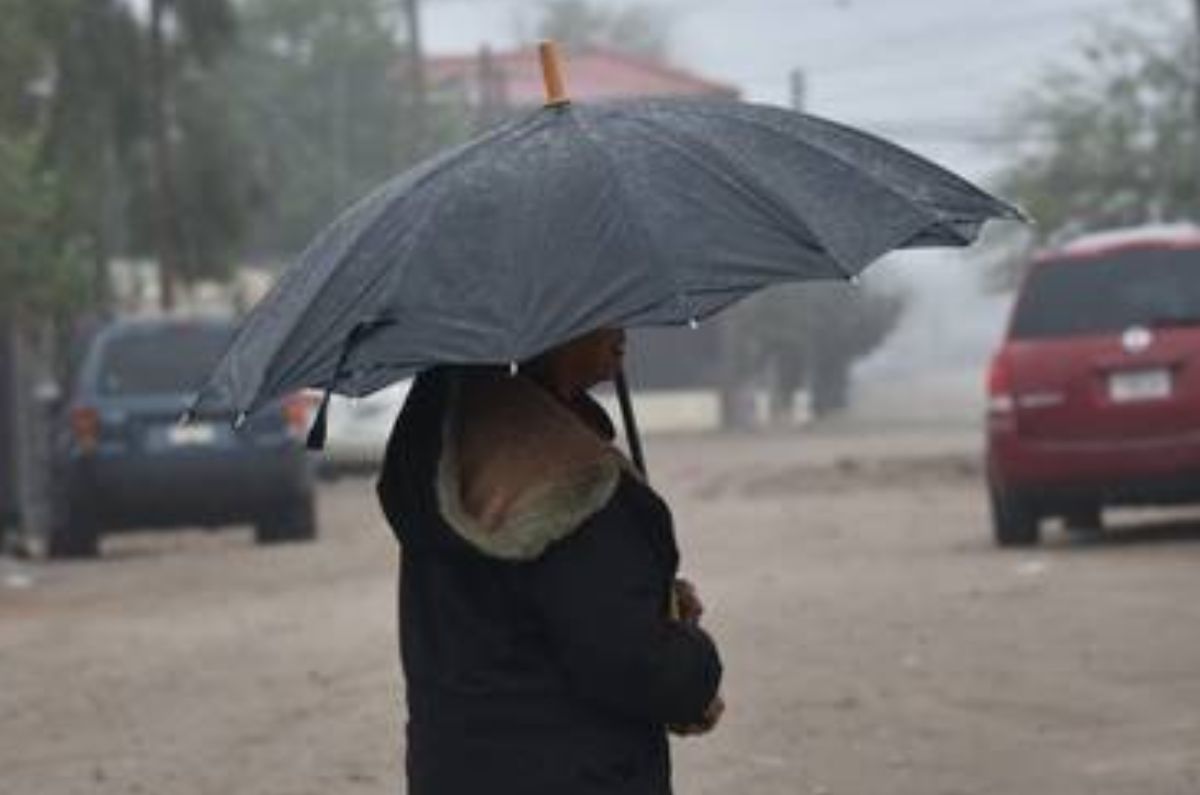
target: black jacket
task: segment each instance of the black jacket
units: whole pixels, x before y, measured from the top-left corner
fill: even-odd
[[[588,795],[592,793],[661,794],[671,792],[666,724],[698,722],[718,688],[722,669],[713,643],[703,631],[668,619],[669,593],[679,560],[667,506],[635,475],[607,458],[577,467],[554,463],[562,488],[541,489],[517,504],[523,519],[476,534],[461,514],[455,443],[458,384],[479,383],[459,370],[442,369],[419,376],[393,431],[378,488],[383,508],[401,543],[400,635],[409,711],[407,765],[410,795]],[[546,440],[524,435],[522,411],[499,418],[512,435],[497,442],[497,455],[521,457],[514,438],[535,449]],[[549,396],[523,377],[487,376],[516,402],[544,400]]]

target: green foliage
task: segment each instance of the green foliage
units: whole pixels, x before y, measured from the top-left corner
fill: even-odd
[[[36,15],[28,0],[0,0],[0,57],[0,132],[18,132],[30,129],[34,124],[36,112],[35,86],[44,75],[44,49],[36,33]]]
[[[59,316],[85,305],[89,297],[80,243],[57,230],[58,187],[37,165],[37,143],[31,140],[0,136],[0,314],[21,317],[29,320]]]
[[[538,30],[539,37],[555,40],[570,51],[582,51],[589,48],[604,47],[659,60],[666,59],[669,35],[669,19],[659,7],[638,4],[609,8],[588,0],[544,0]]]
[[[1018,155],[1001,180],[1001,192],[1018,200],[1038,222],[1042,239],[1093,229],[1194,217],[1200,168],[1200,142],[1196,112],[1197,62],[1193,27],[1171,15],[1154,26],[1111,25],[1098,28],[1081,49],[1079,63],[1050,70],[1023,96],[1012,123],[1016,131],[1033,140]]]
[[[50,79],[53,49],[44,32],[62,8],[61,0],[46,0],[38,5],[27,0],[0,0],[0,104],[0,314],[18,317],[23,324],[33,324],[80,308],[91,299],[85,263],[86,243],[64,215],[70,189],[55,171],[45,164],[45,102],[52,85]]]
[[[766,373],[773,389],[772,409],[777,413],[789,414],[794,392],[807,384],[813,413],[818,417],[842,409],[848,404],[851,367],[855,361],[876,349],[896,327],[906,306],[907,296],[896,288],[871,285],[857,286],[834,282],[816,282],[800,286],[775,288],[754,298],[735,311],[736,334],[740,349],[735,352],[741,368],[741,377]]]
[[[153,229],[153,236],[145,236],[159,262],[164,307],[171,307],[175,279],[224,278],[232,270],[230,259],[246,226],[242,220],[253,187],[232,136],[226,133],[224,92],[217,87],[216,61],[235,40],[235,12],[230,0],[150,0],[150,20],[146,34],[149,53],[144,78],[149,124],[149,158],[153,189],[142,194],[153,200],[131,203],[142,229]]]
[[[59,227],[85,242],[96,260],[95,270],[101,282],[111,255],[154,256],[169,262],[183,280],[226,276],[244,228],[253,185],[240,157],[241,148],[229,130],[227,104],[213,74],[213,64],[234,32],[233,8],[224,0],[161,0],[168,22],[164,44],[162,120],[171,143],[168,163],[175,186],[173,201],[166,204],[171,227],[179,232],[168,257],[160,231],[164,201],[159,194],[157,165],[153,156],[156,99],[148,24],[124,0],[52,0],[37,4],[24,0],[26,7],[36,8],[37,29],[52,65],[54,91],[46,100],[43,166],[57,176]]]
[[[415,144],[418,134],[440,126],[437,118],[415,119],[418,109],[405,106],[406,94],[396,72],[403,53],[396,30],[398,3],[381,0],[243,0],[240,45],[223,72],[224,85],[235,103],[236,124],[251,150],[253,168],[261,184],[263,202],[252,231],[251,250],[260,257],[288,256],[302,248],[316,232],[352,201],[423,154]]]
[[[184,62],[190,61],[205,66],[210,65],[224,53],[236,33],[236,19],[235,10],[230,0],[151,0],[152,3],[161,3],[164,9],[172,14],[175,23],[177,58]]]
[[[230,275],[249,231],[252,213],[261,201],[262,185],[251,167],[249,144],[234,123],[235,109],[225,95],[222,81],[210,73],[184,75],[173,88],[171,169],[176,193],[177,275],[187,283],[202,279],[223,279]],[[142,140],[128,161],[127,205],[130,223],[126,251],[136,256],[152,256],[158,251],[159,194],[150,144]]]
[[[56,175],[58,224],[63,234],[87,241],[88,248],[98,260],[104,260],[127,236],[128,220],[120,201],[124,183],[130,178],[130,157],[145,132],[144,105],[140,84],[140,31],[134,14],[117,0],[56,0],[39,7],[39,29],[55,76],[53,92],[46,98],[44,135],[41,160],[43,168]]]

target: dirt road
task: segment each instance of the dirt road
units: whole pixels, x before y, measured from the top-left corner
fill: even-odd
[[[674,501],[688,573],[699,583],[727,661],[728,719],[713,736],[676,745],[679,793],[958,795],[992,793],[1078,795],[1200,793],[1200,515],[1137,517],[1101,541],[1072,541],[1054,532],[1036,552],[999,552],[989,543],[973,433],[945,432],[651,440],[649,451],[658,485]],[[325,536],[314,546],[254,549],[247,533],[117,538],[99,562],[47,567],[0,564],[0,792],[7,794],[299,795],[401,792],[401,708],[394,631],[395,549],[376,511],[369,482],[357,479],[326,487],[321,506]]]

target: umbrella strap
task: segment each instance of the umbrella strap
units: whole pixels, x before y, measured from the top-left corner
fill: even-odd
[[[345,366],[352,349],[367,332],[387,323],[389,321],[369,321],[356,324],[351,330],[344,341],[335,366],[333,374],[325,389],[315,417],[306,439],[307,450],[319,451],[324,449],[327,437],[328,411],[332,395],[346,374]]]

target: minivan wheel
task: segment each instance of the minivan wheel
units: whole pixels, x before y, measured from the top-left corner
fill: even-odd
[[[1018,494],[1000,492],[993,487],[990,494],[994,535],[996,544],[1003,547],[1019,547],[1036,545],[1040,538],[1040,519],[1037,513],[1027,499]]]
[[[260,544],[268,544],[299,541],[309,541],[315,539],[317,532],[314,497],[310,494],[279,506],[268,515],[260,518],[255,527],[255,541]]]
[[[94,558],[99,555],[100,532],[96,522],[77,506],[65,505],[56,513],[60,514],[54,518],[45,542],[45,555],[51,559],[73,559]]]
[[[1102,512],[1099,505],[1089,505],[1075,508],[1063,516],[1064,525],[1069,532],[1088,535],[1101,533],[1103,526]]]

